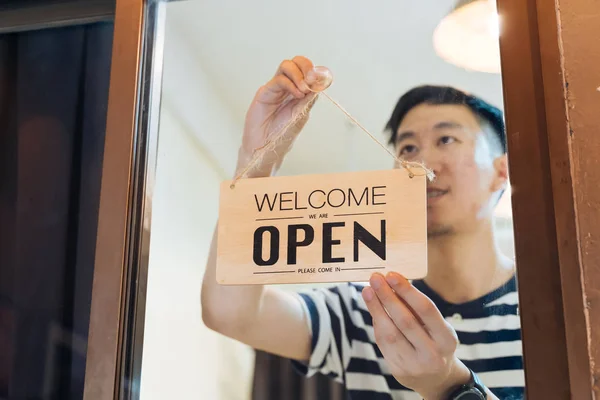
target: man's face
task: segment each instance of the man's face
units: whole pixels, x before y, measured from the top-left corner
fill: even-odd
[[[506,156],[494,146],[493,142],[481,127],[475,115],[464,105],[431,105],[423,104],[412,109],[405,117],[399,127],[396,145],[397,155],[404,160],[424,162],[426,166],[434,170],[436,177],[435,182],[429,182],[427,191],[428,225],[428,233],[431,238],[448,234],[472,232],[476,230],[482,220],[490,219],[493,209],[493,194],[504,187],[507,180],[507,169]]]

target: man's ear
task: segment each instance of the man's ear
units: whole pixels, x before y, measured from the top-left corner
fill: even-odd
[[[507,154],[505,153],[495,158],[494,163],[494,178],[492,182],[492,192],[495,192],[499,190],[507,188],[508,178],[509,180],[508,161]]]

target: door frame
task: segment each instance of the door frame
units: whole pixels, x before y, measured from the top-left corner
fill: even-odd
[[[112,20],[115,13],[115,0],[88,0],[84,2],[79,0],[50,0],[34,2],[30,1],[25,3],[21,0],[5,0],[0,7],[0,34],[49,28],[84,24]]]
[[[513,214],[527,395],[527,399],[591,399],[593,390],[587,336],[581,259],[573,194],[572,161],[566,144],[569,136],[563,76],[563,55],[560,50],[560,11],[554,2],[530,0],[498,0],[498,8],[503,24],[500,42],[505,110],[511,175]],[[158,9],[163,3],[157,0],[117,0],[113,56],[92,303],[85,392],[85,400],[107,400],[140,397],[135,389],[139,384],[146,282],[148,265],[149,223],[156,152],[162,50],[161,19],[165,14]]]
[[[537,0],[497,0],[498,12],[503,23],[500,43],[509,164],[511,172],[513,219],[526,383],[527,399],[592,399],[593,390],[592,371],[588,347],[585,293],[582,279],[581,244],[578,236],[571,154],[569,143],[570,133],[567,107],[567,85],[564,75],[565,58],[561,46],[561,14],[573,12],[567,3],[559,7],[558,2]]]
[[[150,229],[152,189],[155,172],[162,79],[162,52],[164,41],[165,4],[169,0],[116,0],[113,48],[105,146],[100,201],[96,252],[84,394],[84,399],[99,400],[139,398],[139,380],[141,369]]]

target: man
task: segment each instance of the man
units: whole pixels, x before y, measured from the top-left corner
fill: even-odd
[[[294,293],[267,286],[220,286],[215,281],[215,238],[212,245],[202,291],[203,319],[208,327],[257,349],[292,359],[299,370],[309,376],[319,372],[345,384],[352,399],[472,399],[485,398],[520,399],[523,395],[523,378],[519,322],[513,262],[499,253],[495,240],[492,219],[493,209],[506,185],[508,176],[503,120],[499,110],[478,99],[451,88],[418,87],[400,99],[388,124],[392,144],[401,158],[410,161],[422,161],[436,173],[436,180],[427,187],[428,275],[423,281],[409,282],[399,274],[372,275],[369,286],[346,284]],[[257,148],[261,147],[272,130],[286,123],[297,110],[312,105],[316,96],[307,88],[314,80],[312,62],[303,56],[282,63],[273,79],[259,89],[248,111],[239,158],[239,168],[243,168]],[[247,177],[269,176],[279,165],[305,122],[305,118],[297,123],[273,154],[263,158]]]

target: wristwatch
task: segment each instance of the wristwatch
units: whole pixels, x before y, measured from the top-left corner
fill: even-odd
[[[471,370],[470,371],[471,376],[468,383],[460,387],[456,390],[450,395],[449,400],[486,400],[487,398],[485,386],[482,383],[477,375]]]

